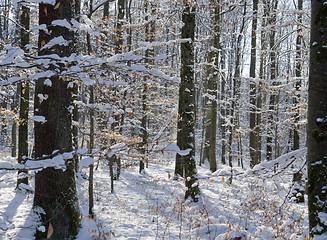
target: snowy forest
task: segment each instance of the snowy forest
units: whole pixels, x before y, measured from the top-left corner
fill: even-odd
[[[321,0],[0,0],[0,239],[36,240],[47,239],[57,240],[70,239],[84,240],[99,239],[211,239],[223,240],[274,239],[327,240],[327,1]]]

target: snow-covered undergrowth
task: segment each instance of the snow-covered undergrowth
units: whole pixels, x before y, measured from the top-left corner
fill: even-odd
[[[138,166],[130,165],[122,169],[120,179],[114,183],[114,193],[110,192],[110,179],[108,167],[100,164],[99,168],[95,171],[94,188],[95,205],[94,210],[96,215],[94,219],[88,218],[88,170],[84,169],[77,173],[78,188],[82,218],[82,227],[78,236],[77,240],[102,239],[237,239],[307,239],[308,225],[306,203],[296,203],[291,200],[292,175],[304,164],[303,158],[298,158],[297,163],[288,161],[293,155],[289,155],[281,158],[273,164],[263,164],[250,171],[222,166],[213,174],[208,170],[208,166],[199,167],[198,171],[201,193],[200,201],[196,203],[184,200],[184,185],[183,180],[173,180],[174,162],[166,160],[157,160],[150,163],[144,174],[138,174]],[[17,172],[0,170],[0,239],[33,239],[34,230],[38,226],[37,215],[32,211],[33,194],[15,190]],[[15,161],[8,157],[5,161]],[[304,151],[296,154],[304,155]],[[229,178],[233,171],[233,178]]]

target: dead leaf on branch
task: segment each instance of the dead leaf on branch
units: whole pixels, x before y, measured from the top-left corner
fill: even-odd
[[[61,2],[58,2],[54,8],[54,10],[58,9],[60,5]]]
[[[51,223],[50,221],[47,234],[47,239],[49,239],[53,233],[53,227]]]

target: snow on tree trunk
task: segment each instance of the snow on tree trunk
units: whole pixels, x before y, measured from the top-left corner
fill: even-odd
[[[277,78],[276,52],[275,45],[276,25],[277,11],[278,1],[274,0],[269,3],[270,14],[268,18],[268,23],[271,27],[269,39],[270,51],[270,76],[271,86],[269,100],[268,115],[267,138],[267,151],[266,155],[268,160],[272,160],[274,155],[275,159],[278,155],[277,153],[278,151],[276,143],[277,139],[276,133],[277,129],[277,122],[278,116],[277,112],[278,98],[277,90],[275,89],[277,85]],[[275,149],[274,147],[275,144]]]
[[[42,215],[42,223],[47,228],[45,232],[36,231],[36,239],[45,239],[52,228],[54,230],[49,239],[73,239],[77,233],[80,226],[80,215],[76,190],[74,163],[72,154],[66,154],[72,151],[72,94],[73,88],[70,88],[71,79],[60,74],[68,65],[58,64],[48,66],[56,74],[48,79],[41,79],[37,80],[35,92],[35,115],[45,117],[46,122],[35,122],[35,157],[40,158],[47,155],[58,153],[65,153],[67,169],[65,171],[60,169],[48,168],[36,173],[35,180],[35,189],[34,206],[42,208],[46,213]],[[61,26],[53,26],[51,21],[63,19],[70,21],[73,15],[75,0],[58,1],[54,5],[39,3],[39,24],[46,24],[50,34],[40,31],[38,44],[40,56],[52,54],[56,54],[60,57],[69,57],[74,51],[73,41],[74,39],[74,33],[65,27]],[[55,45],[51,47],[45,47],[50,40],[60,36],[69,41],[66,45]]]
[[[177,139],[177,145],[182,150],[190,149],[190,153],[184,156],[177,154],[176,158],[175,175],[179,175],[185,177],[186,181],[185,182],[187,189],[185,194],[185,198],[191,197],[194,201],[198,201],[199,188],[196,176],[195,147],[195,130],[194,132],[195,124],[195,95],[194,72],[194,41],[195,19],[195,9],[188,0],[184,0],[183,5],[184,7],[182,16],[182,20],[184,24],[182,28],[182,38],[186,40],[181,45],[181,80],[179,92],[178,126]]]
[[[302,43],[303,39],[302,32],[302,18],[303,4],[303,0],[298,0],[298,9],[299,13],[297,17],[298,24],[297,29],[296,48],[295,69],[295,74],[296,78],[295,89],[296,92],[294,102],[296,109],[297,107],[296,112],[294,117],[295,123],[294,122],[293,137],[293,150],[295,150],[299,149],[300,145],[299,126],[299,110],[300,92],[301,84],[302,63],[301,65],[302,57]]]
[[[206,138],[204,153],[204,160],[208,160],[210,166],[210,170],[213,172],[217,170],[216,153],[216,148],[217,126],[217,103],[218,95],[217,97],[218,83],[218,70],[219,54],[218,49],[220,49],[220,30],[219,26],[220,22],[219,8],[220,8],[219,2],[215,4],[215,0],[210,3],[213,5],[211,14],[213,21],[213,28],[214,32],[213,43],[212,42],[213,47],[209,53],[209,58],[210,64],[208,72],[208,93],[209,99],[207,99],[208,104],[208,108],[206,116],[209,123],[206,127],[206,132],[205,130]]]

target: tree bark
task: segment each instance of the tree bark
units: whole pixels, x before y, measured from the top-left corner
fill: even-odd
[[[73,239],[76,235],[80,226],[80,215],[76,190],[75,171],[74,160],[72,154],[72,115],[70,111],[73,105],[72,100],[72,88],[67,87],[71,80],[60,74],[67,67],[59,63],[58,65],[48,67],[57,74],[47,79],[41,79],[37,80],[35,92],[35,115],[45,117],[46,122],[35,122],[35,157],[40,158],[51,155],[58,155],[65,156],[66,166],[66,170],[50,168],[44,169],[36,173],[35,180],[35,187],[34,206],[42,208],[46,213],[41,215],[43,224],[46,228],[46,232],[36,231],[36,239],[42,239],[46,238],[50,227],[54,231],[48,239]],[[75,33],[64,27],[51,25],[53,20],[62,19],[70,21],[73,16],[75,0],[69,0],[63,1],[57,0],[55,5],[41,3],[39,6],[39,24],[45,24],[51,34],[49,35],[40,29],[38,45],[40,56],[51,54],[56,54],[60,57],[69,57],[74,51],[73,41]],[[63,36],[66,40],[70,40],[67,46],[57,45],[47,48],[42,47],[53,38]]]
[[[298,11],[299,11],[298,15],[297,20],[299,24],[297,26],[297,33],[296,44],[295,73],[296,80],[295,85],[295,93],[294,104],[296,108],[296,112],[294,118],[293,140],[293,150],[299,149],[300,145],[299,130],[299,125],[298,127],[299,121],[299,106],[298,106],[300,98],[300,94],[302,66],[301,62],[302,60],[302,49],[301,51],[302,45],[302,25],[301,27],[302,21],[303,0],[298,0]]]
[[[258,0],[253,0],[253,12],[251,44],[251,48],[250,71],[250,110],[250,166],[253,167],[261,162],[261,155],[260,148],[258,144],[258,128],[261,128],[257,124],[258,113],[257,104],[257,93],[256,68],[256,57],[257,25],[258,4]]]
[[[191,197],[193,201],[198,201],[199,188],[196,176],[195,147],[195,133],[194,129],[195,121],[195,95],[194,72],[194,41],[195,19],[195,5],[186,0],[183,0],[183,7],[182,20],[184,24],[182,28],[182,33],[181,35],[183,39],[189,39],[181,44],[181,80],[179,92],[178,126],[177,135],[177,145],[182,150],[190,149],[190,153],[185,156],[182,156],[178,154],[176,156],[175,175],[179,175],[185,177],[185,182],[187,189],[185,194],[185,198]]]
[[[231,86],[231,94],[232,102],[230,110],[231,122],[230,127],[229,142],[228,147],[229,145],[229,164],[231,168],[233,166],[232,149],[233,140],[233,136],[236,131],[235,131],[239,126],[239,118],[237,113],[235,112],[239,111],[239,106],[238,101],[240,97],[240,88],[241,84],[240,79],[241,73],[240,68],[241,68],[240,64],[241,60],[241,44],[243,36],[243,32],[245,27],[246,3],[246,2],[244,2],[244,6],[242,19],[242,23],[240,27],[240,32],[237,37],[236,45],[235,64],[235,70],[234,75],[232,79]],[[241,158],[241,155],[237,157]]]
[[[20,105],[19,118],[18,141],[18,163],[23,164],[25,163],[25,157],[28,157],[28,123],[29,101],[29,85],[28,81],[24,81],[18,84],[20,84],[19,90],[20,88]],[[29,32],[28,34],[30,19],[30,11],[28,7],[22,6],[20,21],[24,29],[21,29],[21,47],[26,51],[25,47],[29,42]],[[17,183],[18,188],[20,183],[28,184],[28,177],[18,178]],[[21,173],[28,173],[24,170],[18,171],[18,175]]]
[[[267,138],[267,151],[266,155],[268,160],[272,160],[273,156],[273,150],[275,150],[275,157],[278,150],[273,148],[273,138],[275,141],[277,137],[275,133],[277,125],[276,120],[277,120],[275,114],[276,107],[278,100],[277,94],[274,88],[270,90],[269,103],[268,123]],[[274,47],[275,43],[275,36],[276,32],[275,28],[278,0],[274,0],[269,3],[270,15],[268,18],[268,24],[271,26],[269,39],[270,49],[270,80],[273,87],[277,86],[276,73],[276,51]]]
[[[225,74],[226,73],[222,72],[221,82],[220,89],[220,98],[219,98],[221,102],[220,105],[220,113],[219,124],[221,131],[221,142],[222,140],[221,149],[221,162],[222,164],[226,164],[226,119],[226,107],[225,103],[226,97],[226,79]],[[221,59],[221,69],[224,69],[225,67],[225,63],[226,59],[225,56],[222,56]]]
[[[324,1],[316,0],[311,0],[311,28],[310,61],[309,86],[308,117],[307,140],[308,153],[307,157],[308,161],[308,194],[309,222],[310,236],[314,239],[327,239],[327,223],[326,219],[327,213],[327,207],[326,203],[327,199],[326,191],[327,179],[327,80],[327,19],[327,6]]]
[[[148,82],[148,77],[146,76],[145,75],[143,84],[142,101],[142,108],[141,129],[141,134],[140,134],[142,138],[141,149],[142,159],[140,160],[139,173],[141,174],[144,170],[144,159],[147,163],[147,159],[146,152],[147,154],[148,134],[147,126],[148,118],[147,113],[148,109],[147,105],[148,85],[147,80]],[[154,27],[154,23],[152,19],[150,23],[149,22],[149,16],[148,18],[149,13],[153,13],[154,9],[151,2],[149,10],[149,1],[147,0],[144,2],[145,20],[146,24],[145,29],[145,41],[147,42],[151,42],[153,41]],[[153,52],[148,49],[147,49],[145,53],[145,60],[148,65],[151,65],[151,61],[150,58],[153,58]]]
[[[206,100],[209,102],[208,107],[208,124],[205,132],[206,136],[206,140],[204,150],[204,160],[208,160],[210,166],[210,170],[213,172],[217,170],[216,153],[217,124],[217,103],[218,97],[217,93],[218,87],[218,82],[219,54],[218,49],[220,49],[220,6],[219,1],[211,1],[212,7],[212,14],[211,12],[213,23],[213,38],[212,49],[209,53],[209,58],[210,64],[208,72],[208,94],[210,97]]]

